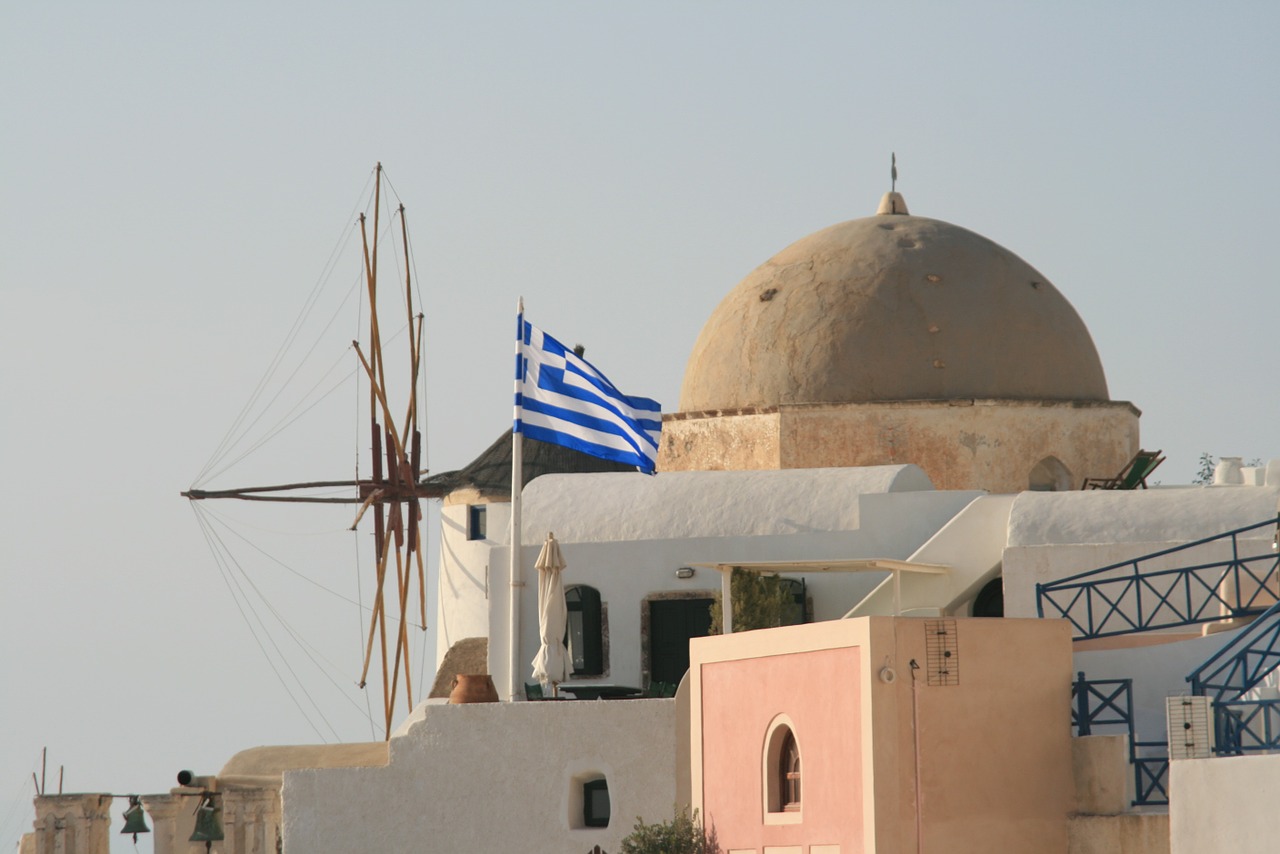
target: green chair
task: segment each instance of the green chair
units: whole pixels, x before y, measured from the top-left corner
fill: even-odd
[[[1116,476],[1105,478],[1085,478],[1081,489],[1132,490],[1139,488],[1147,489],[1146,478],[1166,459],[1159,450],[1152,452],[1140,450]]]
[[[538,683],[525,683],[524,687],[526,699],[532,701],[545,699],[542,685]]]

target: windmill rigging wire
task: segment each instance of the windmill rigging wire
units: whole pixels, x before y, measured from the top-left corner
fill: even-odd
[[[367,214],[374,199],[369,187],[376,177],[376,170],[369,177],[348,221],[354,223],[342,231],[305,303],[253,391],[192,486],[220,476],[266,445],[348,382],[354,373],[356,400],[360,401],[362,384],[368,379],[357,366],[334,381],[334,374],[348,353],[344,352],[256,441],[249,438],[284,401],[285,392],[295,383],[305,365],[311,364],[322,341],[362,287],[367,271],[362,269],[296,364],[286,373],[286,360],[299,351],[300,340],[337,270],[339,259],[345,256],[358,232],[354,214],[363,206]],[[261,652],[300,713],[320,738],[325,739],[269,653],[263,635],[326,727],[341,740],[287,659],[246,589],[247,584],[308,658],[334,685],[338,686],[307,648],[325,657],[290,626],[232,554],[222,533],[214,528],[215,521],[227,532],[293,575],[356,607],[358,636],[363,647],[363,625],[360,615],[372,611],[363,604],[361,549],[356,540],[356,602],[297,571],[244,536],[224,518],[202,507],[195,514],[226,586]],[[386,227],[373,237],[375,250],[388,246],[398,279],[403,282],[410,274],[418,309],[401,329],[383,341],[383,346],[394,343],[416,320],[425,305],[417,273],[416,257],[402,216],[402,236],[395,233],[395,218],[403,204],[384,171]],[[423,435],[422,461],[428,461],[425,424],[426,396],[410,388],[410,397],[417,411],[411,413]],[[425,380],[423,342],[419,340],[416,354],[411,351],[411,372],[416,371],[419,384]],[[360,405],[356,405],[356,481],[360,481]],[[419,654],[419,685],[425,671],[426,625],[423,630]],[[377,736],[368,690],[364,690],[366,715],[373,737]],[[364,325],[364,299],[356,299],[357,327]],[[398,625],[410,615],[399,619],[387,613],[388,622]],[[423,532],[418,545],[425,550],[429,538]],[[398,209],[392,212],[393,197]],[[359,708],[345,693],[344,698]]]
[[[344,670],[326,656],[290,624],[256,584],[240,564],[232,559],[236,568],[263,603],[312,663],[339,692],[359,713],[363,710],[350,697],[343,693],[345,689],[325,669],[308,650],[323,659],[332,671],[340,673]],[[231,552],[219,536],[219,543],[228,556]],[[290,671],[297,678],[296,674],[290,667]],[[341,741],[335,730],[335,736]]]
[[[372,169],[347,218],[347,222],[335,243],[319,275],[293,324],[257,385],[208,461],[194,479],[193,484],[203,483],[208,472],[229,449],[229,443],[233,445],[232,439],[270,381],[317,303],[321,293],[332,277],[338,263],[355,234],[355,214],[363,205],[367,206],[370,195],[369,189],[376,173]]]
[[[265,622],[254,607],[235,574],[229,567],[236,565],[225,545],[219,542],[219,546],[225,553],[223,561],[218,566],[224,574],[224,581],[234,585],[239,594],[238,598],[233,594],[237,601],[237,607],[243,604],[253,616],[262,632],[273,647],[281,663],[293,678],[299,689],[307,699],[325,724],[339,741],[341,740],[332,726],[320,710],[318,705],[305,688],[301,680],[291,666],[268,629]],[[262,645],[260,637],[242,610],[244,616],[258,645],[264,656],[299,709],[322,741],[329,742],[311,720],[276,667],[273,660]],[[217,542],[218,537],[211,529],[205,528],[209,535]]]
[[[299,412],[298,409],[307,399],[334,370],[345,361],[345,351],[290,410],[283,414],[280,420],[255,442],[220,468],[207,475],[204,480],[209,480],[224,473],[277,437],[287,428],[313,409],[344,385],[359,372],[354,367],[337,380],[335,384]],[[263,416],[280,396],[281,389],[254,422],[255,423]],[[238,439],[235,444],[240,444]]]
[[[212,532],[205,526],[198,511],[194,511],[206,541],[215,558],[215,562],[223,581],[232,596],[233,601],[256,643],[280,684],[306,722],[323,742],[328,743],[323,734],[314,723],[294,694],[267,651],[244,610],[247,600],[243,606],[232,585],[228,570],[224,565],[222,556],[218,552]]]
[[[362,372],[360,368],[352,368],[319,397],[300,411],[298,409],[306,399],[345,358],[345,353],[339,357],[294,407],[284,414],[278,422],[264,435],[221,468],[209,475],[205,480],[221,475],[251,455],[276,438],[285,430],[304,416],[343,386],[353,375],[358,378]],[[387,339],[387,343],[392,343],[405,333],[407,326],[403,326]],[[279,391],[268,407],[280,396]]]
[[[315,667],[360,714],[364,713],[354,701],[346,695],[343,687],[308,650],[320,656],[333,672],[342,673],[343,669],[331,661],[301,635],[283,616],[234,557],[231,551],[215,530],[209,527],[210,533],[217,541],[228,563],[244,580],[283,629]],[[238,579],[231,575],[242,596],[284,665],[297,683],[299,688],[338,741],[343,740],[329,721],[270,632],[261,616],[253,606]]]
[[[276,392],[253,420],[246,426],[235,441],[226,446],[221,452],[224,455],[230,452],[257,424],[270,411],[299,372],[307,363],[336,318],[340,315],[356,289],[353,284],[324,327],[317,334],[309,349],[299,360],[290,374],[281,383]],[[209,475],[208,470],[215,461],[211,460],[202,474],[202,479],[206,481],[225,471],[260,446],[260,442],[217,471]],[[342,361],[341,356],[337,361],[315,385],[303,395],[300,401],[281,418],[285,418],[306,400],[306,396]]]
[[[276,373],[280,365],[316,304],[323,289],[333,274],[333,266],[341,253],[340,249],[335,249],[299,313],[266,370],[222,440],[196,478],[199,483],[221,456],[235,444],[232,440]],[[354,233],[354,226],[348,226],[345,230],[346,238],[338,241],[343,250],[350,241]]]
[[[39,794],[30,775],[41,766],[39,758],[35,756],[31,767],[21,779],[21,783],[8,803],[4,819],[0,823],[0,839],[12,838],[11,834],[16,833],[20,836],[22,818],[25,811],[30,805],[35,794]],[[18,822],[17,830],[14,829],[15,818]]]
[[[290,573],[334,597],[364,610],[363,605],[326,586],[310,578],[260,547],[254,542],[237,531],[227,518],[223,517],[206,507],[201,507],[200,512],[206,514],[221,523],[228,532],[265,557]]]

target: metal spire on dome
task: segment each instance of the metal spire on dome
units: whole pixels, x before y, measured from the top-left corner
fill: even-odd
[[[898,172],[896,164],[896,152],[891,152],[891,190],[882,197],[876,215],[908,215],[909,211],[902,195],[896,191],[896,181],[898,177]]]

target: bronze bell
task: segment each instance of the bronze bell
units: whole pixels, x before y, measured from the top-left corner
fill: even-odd
[[[195,842],[205,841],[207,850],[213,841],[221,841],[225,838],[221,821],[221,808],[215,804],[214,795],[206,791],[202,796],[195,812],[196,817],[194,831],[188,841]]]
[[[151,832],[146,823],[144,811],[138,796],[129,795],[129,805],[123,814],[125,825],[121,831],[122,834],[132,834],[136,844],[138,834]]]

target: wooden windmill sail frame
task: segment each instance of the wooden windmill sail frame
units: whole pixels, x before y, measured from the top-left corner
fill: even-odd
[[[369,414],[372,466],[369,478],[304,482],[217,490],[190,489],[181,494],[192,501],[217,498],[274,502],[359,504],[351,527],[354,531],[369,509],[373,510],[376,576],[376,591],[368,626],[359,685],[365,687],[376,648],[380,654],[385,735],[388,739],[403,673],[406,710],[412,711],[413,699],[408,630],[410,596],[414,574],[417,578],[419,625],[426,628],[426,594],[421,499],[427,495],[419,488],[422,477],[422,434],[418,420],[422,355],[423,313],[415,311],[404,204],[398,206],[405,270],[403,306],[407,320],[410,366],[408,399],[405,414],[398,427],[390,404],[378,305],[378,242],[381,209],[382,165],[378,162],[375,172],[373,227],[374,241],[370,244],[363,212],[359,215],[365,288],[370,309],[367,356],[359,341],[351,342],[369,386]],[[355,486],[355,496],[322,496],[298,494],[312,489]],[[393,596],[399,619],[393,638],[389,639],[387,598]],[[388,576],[394,568],[394,589],[389,589]]]

